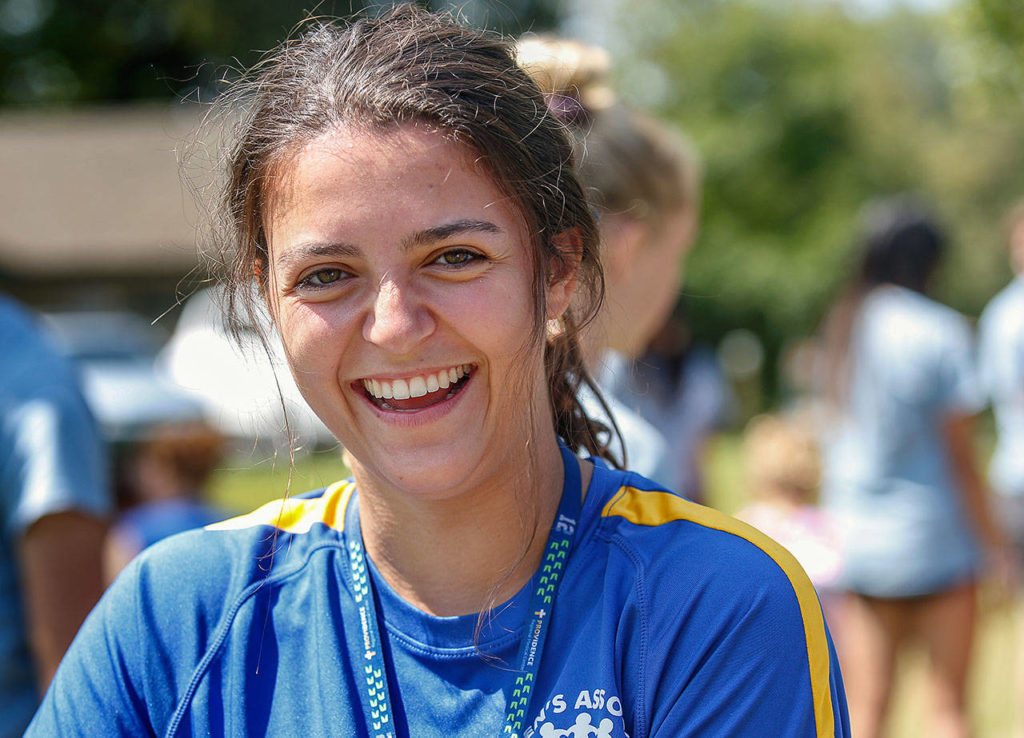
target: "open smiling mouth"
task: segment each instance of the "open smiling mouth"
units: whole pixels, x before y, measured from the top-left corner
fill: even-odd
[[[464,364],[434,373],[402,379],[387,380],[363,379],[362,384],[368,399],[380,409],[395,412],[414,412],[443,402],[453,397],[465,387],[475,367],[471,364]]]

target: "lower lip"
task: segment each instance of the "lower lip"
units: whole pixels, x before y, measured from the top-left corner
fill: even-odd
[[[475,382],[477,370],[475,370],[466,378],[461,389],[452,396],[434,404],[417,410],[408,410],[386,409],[380,407],[372,401],[361,384],[353,384],[353,388],[360,394],[365,402],[379,417],[397,425],[414,426],[429,423],[438,419],[452,411]]]

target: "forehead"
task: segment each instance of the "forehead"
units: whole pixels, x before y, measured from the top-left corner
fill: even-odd
[[[456,142],[443,132],[421,124],[408,124],[379,129],[360,127],[337,127],[323,133],[290,152],[279,160],[265,186],[264,220],[275,219],[322,200],[332,200],[350,216],[357,217],[368,207],[379,219],[382,209],[413,208],[426,219],[448,215],[431,211],[457,208],[499,211],[515,220],[522,220],[520,209],[501,190],[484,159],[470,146]]]

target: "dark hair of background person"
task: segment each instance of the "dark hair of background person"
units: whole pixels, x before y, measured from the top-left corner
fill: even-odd
[[[603,297],[603,280],[598,253],[598,229],[573,168],[573,150],[560,123],[549,112],[537,87],[515,63],[508,43],[498,37],[469,30],[410,5],[400,5],[379,18],[363,18],[346,27],[317,19],[307,32],[281,46],[245,75],[221,103],[226,116],[242,114],[228,162],[229,178],[221,204],[221,265],[224,272],[229,323],[261,324],[253,274],[261,291],[267,290],[267,236],[263,226],[273,179],[303,145],[326,132],[344,126],[380,131],[412,122],[436,127],[451,140],[476,151],[499,187],[518,205],[532,238],[534,338],[546,333],[545,364],[556,431],[569,445],[616,463],[608,448],[608,428],[588,418],[576,398],[579,385],[586,384],[597,392],[582,362],[578,339],[580,327],[594,318]],[[559,252],[555,237],[569,230],[577,233],[580,255],[578,297],[556,330],[546,324],[544,305],[547,282],[572,255]]]
[[[853,278],[826,315],[824,326],[824,363],[826,374],[826,396],[838,405],[845,400],[849,378],[849,354],[855,323],[864,299],[871,290],[882,285],[894,285],[927,295],[934,274],[946,247],[946,235],[936,218],[920,198],[909,194],[900,194],[868,203],[861,211],[860,244]]]
[[[150,495],[141,487],[136,468],[139,460],[145,457],[156,463],[167,473],[171,474],[180,492],[193,499],[198,498],[203,487],[223,457],[226,443],[222,435],[206,423],[195,422],[182,424],[171,423],[150,429],[143,437],[118,444],[113,449],[113,471],[115,495],[118,508],[124,510],[150,500]]]

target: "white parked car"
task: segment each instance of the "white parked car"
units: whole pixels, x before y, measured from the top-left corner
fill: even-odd
[[[199,399],[204,407],[207,420],[227,436],[281,449],[287,446],[286,416],[297,449],[304,450],[336,445],[337,441],[305,403],[292,379],[277,334],[271,329],[266,332],[270,339],[268,347],[263,347],[253,326],[245,328],[245,345],[240,347],[228,333],[221,309],[218,288],[207,288],[196,293],[186,301],[172,336],[159,354],[158,364],[170,379]]]

